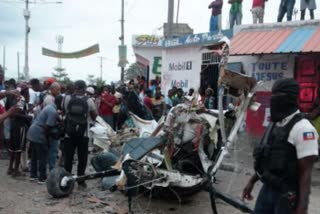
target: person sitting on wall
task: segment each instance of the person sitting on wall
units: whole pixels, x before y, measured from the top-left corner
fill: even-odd
[[[268,0],[253,0],[253,3],[251,11],[252,12],[253,20],[253,24],[257,24],[259,21],[259,23],[263,23],[264,16],[265,4],[265,2]]]
[[[229,15],[230,27],[230,29],[233,29],[234,24],[239,25],[241,25],[242,19],[242,0],[229,0],[228,3],[231,4]]]
[[[316,4],[315,0],[301,0],[300,2],[301,18],[299,19],[304,20],[305,18],[305,13],[306,9],[309,9],[310,17],[311,20],[315,19],[314,18],[314,11],[316,8]]]
[[[212,2],[211,3],[208,8],[212,10],[212,14],[210,20],[210,26],[209,31],[212,32],[216,32],[221,30],[221,14],[223,3],[223,1],[221,0],[216,0]]]
[[[279,13],[278,15],[277,22],[282,22],[283,19],[285,14],[287,14],[287,21],[291,21],[292,20],[292,16],[295,3],[295,0],[281,0],[279,8]]]

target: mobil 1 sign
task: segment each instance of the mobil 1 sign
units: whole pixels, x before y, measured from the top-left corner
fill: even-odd
[[[168,68],[169,71],[185,71],[192,70],[192,61],[183,61],[179,62],[173,62],[169,63]]]
[[[196,80],[199,79],[198,74],[195,74],[194,70],[195,68],[194,64],[192,60],[184,60],[178,61],[168,62],[166,71],[163,72],[167,73],[163,76],[164,80],[165,81],[163,81],[166,86],[166,87],[170,88],[174,87],[181,88],[185,91],[186,91],[191,87],[195,87]]]

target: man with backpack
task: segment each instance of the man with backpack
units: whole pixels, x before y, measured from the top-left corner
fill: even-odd
[[[71,173],[72,171],[72,166],[75,149],[77,149],[78,161],[77,176],[84,175],[87,163],[88,155],[88,121],[90,118],[94,121],[97,116],[96,107],[92,99],[86,96],[85,97],[86,88],[86,84],[83,80],[79,80],[74,83],[74,94],[66,96],[63,103],[65,114],[66,115],[65,122],[65,130],[66,134],[64,150],[65,154],[65,159],[64,166],[67,171]],[[82,182],[77,184],[83,188],[87,187],[85,182]]]

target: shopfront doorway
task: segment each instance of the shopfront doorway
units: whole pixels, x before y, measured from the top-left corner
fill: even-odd
[[[315,101],[318,95],[317,95],[320,82],[320,54],[309,54],[305,55],[297,56],[295,62],[295,78],[298,82],[300,87],[299,104],[300,110],[303,112],[310,112]]]

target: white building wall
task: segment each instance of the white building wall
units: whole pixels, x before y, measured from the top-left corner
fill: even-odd
[[[162,48],[158,47],[134,47],[134,53],[137,54],[138,54],[143,57],[149,61],[149,69],[150,67],[149,74],[149,79],[155,79],[156,76],[161,76],[161,66],[159,66],[157,67],[156,71],[153,71],[153,67],[155,62],[155,57],[162,57]],[[160,61],[160,65],[162,64],[162,61]]]

